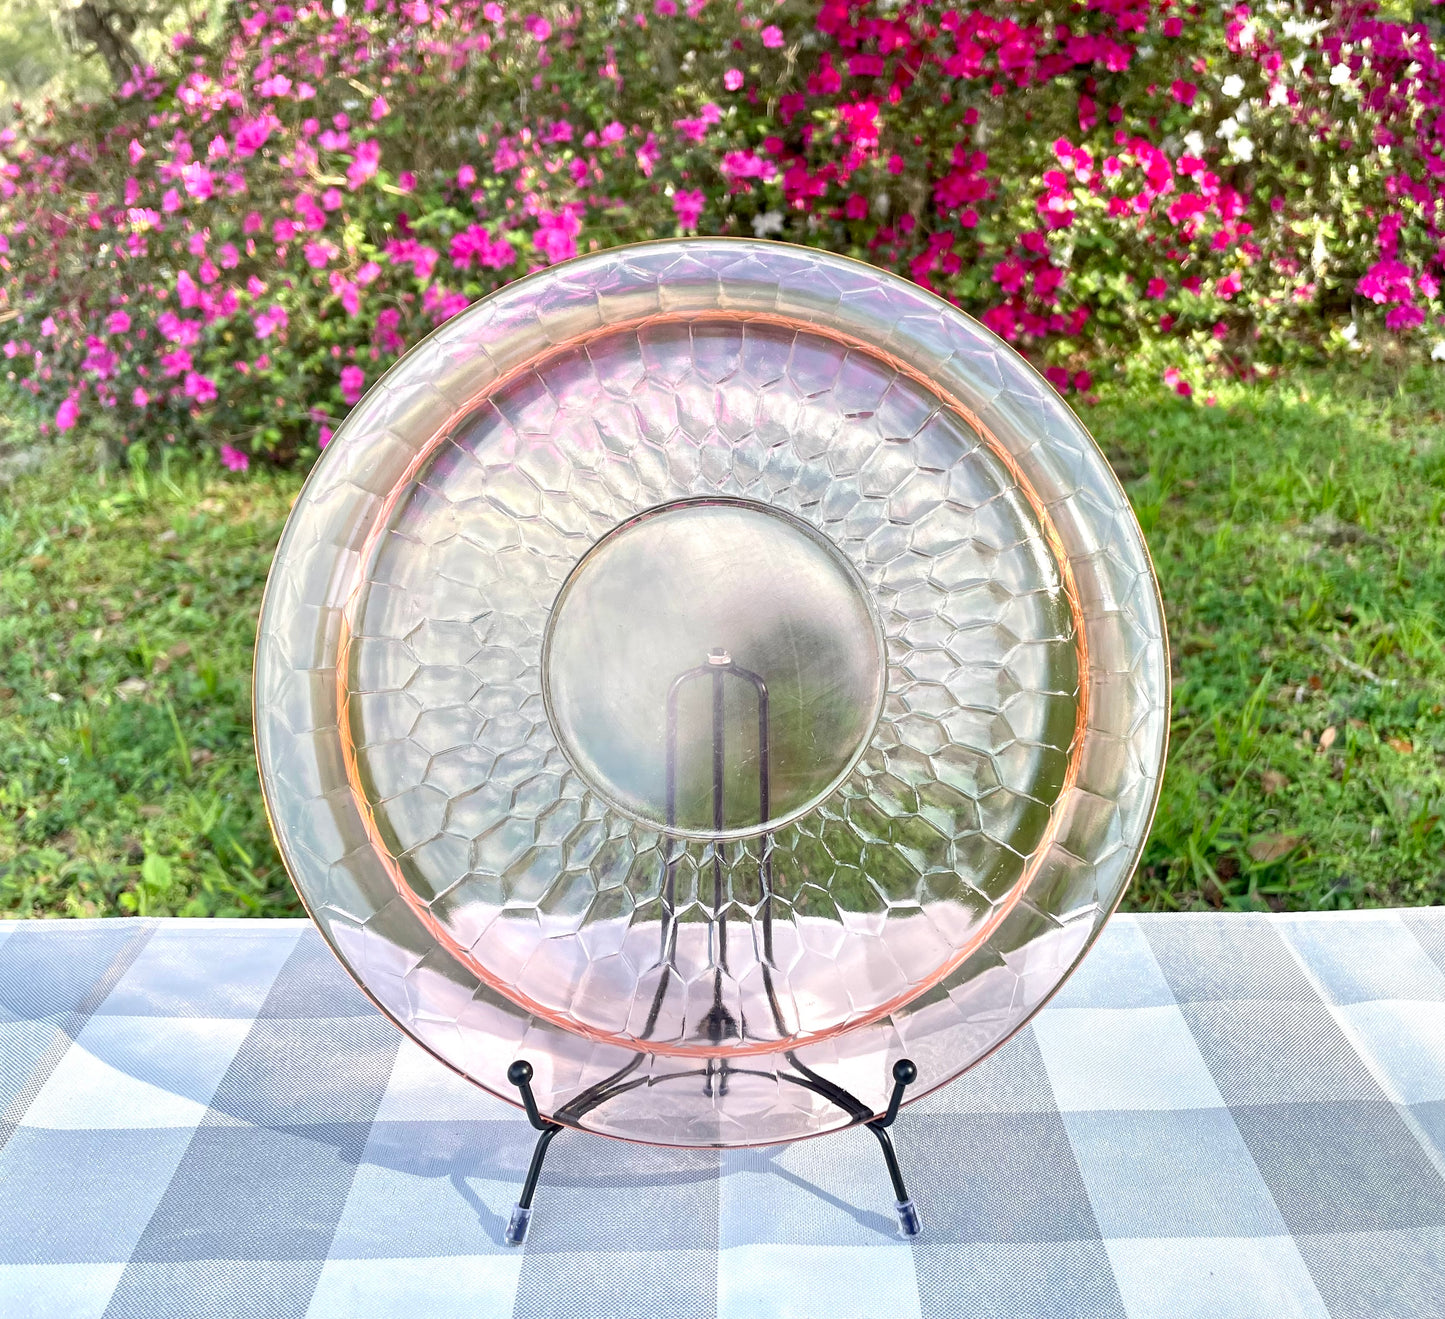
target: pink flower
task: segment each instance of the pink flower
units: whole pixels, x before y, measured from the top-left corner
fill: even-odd
[[[474,260],[485,268],[504,269],[514,264],[516,259],[515,249],[503,237],[494,239],[482,225],[472,225],[466,230],[453,236],[449,251],[454,268],[461,270],[470,269]]]
[[[428,288],[423,296],[423,307],[431,313],[433,323],[438,325],[465,310],[469,303],[466,295],[456,291],[448,291],[441,285],[435,284]]]
[[[552,34],[552,26],[548,20],[540,16],[530,15],[524,21],[524,26],[526,30],[537,42],[542,43],[548,40]]]
[[[129,162],[133,166],[137,165],[146,153],[145,149],[136,139],[132,139],[129,144],[128,151]]]
[[[671,200],[680,227],[685,230],[696,229],[705,201],[705,194],[700,190],[678,190]]]
[[[318,447],[322,449],[326,448],[332,437],[333,433],[332,428],[325,424],[321,424],[319,428],[318,439]]]
[[[390,110],[389,104],[384,96],[376,96],[372,102],[370,110],[370,116],[373,121],[378,121],[386,116]]]
[[[723,82],[725,89],[733,93],[742,87],[744,80],[744,76],[741,71],[736,68],[730,68],[725,71]]]
[[[776,176],[777,167],[774,161],[758,156],[754,151],[732,151],[724,154],[720,166],[721,171],[730,183],[740,179],[758,178],[766,181]]]
[[[1152,299],[1162,299],[1168,294],[1168,283],[1161,278],[1155,277],[1148,282],[1146,289],[1146,296]]]
[[[774,25],[770,25],[762,29],[760,34],[763,46],[770,49],[781,48],[784,44],[784,37],[781,29]]]
[[[194,364],[192,356],[188,349],[182,347],[162,355],[159,360],[164,375],[169,378],[183,375],[192,370]]]
[[[391,239],[386,245],[384,250],[390,262],[395,266],[411,263],[416,279],[423,282],[429,279],[440,254],[432,247],[418,243],[415,239]]]
[[[349,365],[342,368],[340,380],[341,388],[344,401],[350,406],[354,406],[361,398],[364,390],[365,378],[365,372],[361,367],[354,365]]]
[[[277,331],[286,329],[290,323],[287,311],[278,304],[273,304],[253,316],[253,325],[257,339],[266,339]]]
[[[57,411],[54,423],[58,431],[67,431],[73,428],[78,420],[79,412],[78,402],[76,397],[73,393],[63,401]]]
[[[1197,96],[1198,89],[1196,85],[1177,78],[1171,85],[1170,91],[1174,99],[1187,107],[1192,106]]]
[[[415,189],[417,180],[416,175],[410,171],[402,171],[397,179],[397,186],[403,192],[409,192]]]
[[[139,409],[144,409],[148,404],[150,400],[150,396],[144,388],[140,387],[136,387],[133,392],[131,397],[132,405]]]
[[[355,283],[348,280],[339,270],[330,273],[329,282],[332,293],[337,296],[348,315],[356,316],[360,307],[360,293]]]
[[[125,334],[131,329],[131,319],[126,311],[115,311],[108,316],[106,322],[106,331],[110,334]]]
[[[552,265],[577,255],[576,238],[581,229],[581,222],[576,212],[578,208],[567,206],[559,213],[543,210],[539,216],[539,226],[533,237],[534,244]]]
[[[181,175],[183,184],[188,195],[198,201],[208,200],[213,194],[213,178],[210,170],[198,162],[193,162],[183,168]]]
[[[1408,330],[1422,324],[1425,319],[1425,310],[1415,305],[1398,305],[1390,309],[1386,314],[1385,323],[1388,330],[1395,331]]]
[[[384,352],[393,353],[400,352],[405,343],[396,331],[402,315],[397,308],[390,307],[382,310],[377,316],[374,333],[374,338],[377,345]]]
[[[1163,377],[1165,383],[1174,389],[1176,393],[1182,397],[1190,397],[1193,391],[1188,382],[1184,380],[1177,368],[1170,367],[1165,370]]]
[[[186,375],[183,392],[200,406],[208,405],[216,400],[218,392],[214,382],[211,378],[192,371]]]
[[[458,169],[456,177],[458,187],[464,189],[472,187],[476,181],[476,170],[471,164],[464,164]]]
[[[221,463],[229,470],[235,472],[243,472],[249,469],[249,458],[245,453],[232,447],[228,444],[223,444],[220,451]]]
[[[348,185],[352,191],[377,174],[380,160],[380,146],[376,140],[372,139],[357,144],[352,163],[347,172]]]
[[[279,120],[268,112],[257,118],[245,121],[237,128],[235,136],[235,148],[237,156],[248,157],[256,153],[266,142],[274,129],[280,126]]]

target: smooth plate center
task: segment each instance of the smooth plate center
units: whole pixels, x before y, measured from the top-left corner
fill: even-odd
[[[707,836],[757,833],[805,811],[833,791],[860,757],[878,718],[887,681],[882,636],[855,570],[831,543],[797,518],[752,501],[696,498],[674,502],[623,523],[593,546],[569,576],[550,615],[543,661],[548,713],[560,745],[591,786],[617,808],[671,833]]]

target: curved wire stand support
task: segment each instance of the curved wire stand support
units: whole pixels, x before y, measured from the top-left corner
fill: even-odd
[[[783,1053],[793,1072],[763,1072],[730,1064],[726,1058],[708,1058],[704,1067],[678,1074],[700,1076],[706,1096],[725,1096],[730,1075],[754,1075],[800,1085],[850,1114],[851,1125],[865,1125],[879,1141],[893,1190],[900,1235],[912,1239],[922,1232],[921,1217],[908,1192],[889,1130],[896,1121],[906,1088],[917,1078],[917,1066],[909,1059],[899,1059],[892,1068],[893,1088],[886,1112],[880,1116],[850,1092],[805,1065],[791,1049]],[[720,833],[724,827],[724,787],[726,756],[724,733],[725,679],[733,676],[751,685],[757,701],[759,760],[759,820],[767,822],[771,814],[769,767],[769,697],[763,677],[736,664],[725,650],[712,649],[704,662],[676,677],[667,695],[665,767],[667,824],[676,826],[677,733],[679,696],[690,682],[708,677],[711,683],[713,828]],[[530,1123],[539,1133],[519,1199],[503,1237],[507,1245],[523,1245],[529,1231],[534,1194],[551,1140],[566,1127],[576,1127],[586,1114],[617,1097],[649,1082],[650,1076],[635,1074],[647,1055],[639,1052],[625,1066],[577,1095],[548,1119],[541,1116],[531,1088],[534,1067],[523,1058],[511,1063],[507,1079],[518,1088]],[[714,1003],[702,1022],[711,1043],[741,1036],[744,1023],[737,1022],[723,1001],[723,977],[727,969],[727,923],[721,843],[714,843],[712,916],[709,922],[709,949],[714,970]],[[640,1039],[649,1039],[657,1024],[668,988],[677,975],[676,852],[671,852],[667,863],[662,892],[663,914],[658,966],[663,970]],[[759,870],[760,907],[763,942],[761,963],[766,997],[779,1035],[788,1034],[773,980],[771,835],[764,835]]]

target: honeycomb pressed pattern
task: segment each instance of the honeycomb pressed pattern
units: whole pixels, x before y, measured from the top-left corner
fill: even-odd
[[[1079,425],[1031,370],[977,324],[894,278],[836,258],[772,244],[712,241],[660,243],[579,260],[512,287],[445,327],[406,358],[347,420],[289,523],[268,593],[257,664],[258,742],[269,803],[292,875],[340,956],[402,1028],[479,1082],[511,1099],[501,1074],[522,1051],[538,1065],[538,1099],[552,1112],[619,1064],[642,1066],[653,1083],[590,1112],[582,1125],[610,1134],[675,1143],[735,1144],[808,1135],[848,1120],[777,1076],[800,1057],[881,1106],[890,1065],[907,1047],[931,1087],[959,1072],[1019,1026],[1083,953],[1127,881],[1154,805],[1168,701],[1162,623],[1148,557],[1118,485]],[[775,829],[725,838],[683,836],[625,804],[556,737],[544,694],[543,652],[553,603],[580,559],[629,518],[682,501],[727,501],[796,518],[846,560],[881,630],[884,693],[851,767],[821,800]],[[705,1054],[745,1059],[725,1097],[687,1084]],[[780,715],[770,763],[805,762],[807,720]],[[654,780],[662,757],[654,729],[616,739]],[[737,815],[749,766],[728,763],[720,799]],[[739,762],[738,694],[719,707]]]

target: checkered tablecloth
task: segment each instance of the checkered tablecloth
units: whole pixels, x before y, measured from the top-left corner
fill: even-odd
[[[898,1239],[883,1163],[871,1134],[859,1130],[785,1147],[729,1152],[656,1150],[565,1132],[549,1156],[527,1247],[510,1250],[501,1239],[534,1139],[521,1113],[456,1079],[380,1019],[304,922],[166,921],[0,923],[0,1317],[284,1316],[330,1319],[465,1317],[908,1319],[913,1316],[1163,1319],[1439,1319],[1445,1308],[1445,909],[1301,917],[1175,916],[1115,919],[1082,969],[1032,1027],[960,1081],[906,1110],[893,1130],[926,1230],[916,1245]]]

